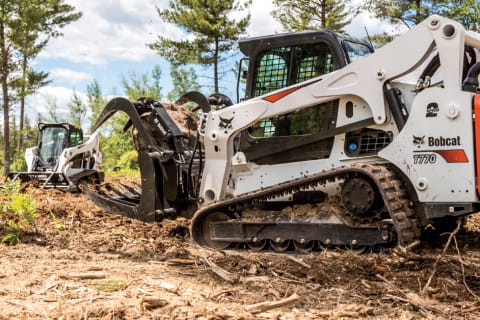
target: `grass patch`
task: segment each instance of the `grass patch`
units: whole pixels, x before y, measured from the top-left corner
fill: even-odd
[[[102,279],[100,280],[96,280],[89,283],[86,286],[90,288],[105,292],[113,292],[121,290],[123,290],[127,285],[125,281],[120,279]]]

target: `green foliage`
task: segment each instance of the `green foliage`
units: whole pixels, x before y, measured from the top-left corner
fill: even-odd
[[[101,149],[103,156],[103,167],[107,169],[115,167],[121,167],[118,162],[124,154],[134,150],[134,145],[132,136],[130,130],[126,132],[123,132],[123,127],[128,118],[126,114],[118,113],[106,123],[103,129],[106,133],[102,133],[101,144]]]
[[[137,169],[138,167],[138,154],[136,150],[131,150],[131,151],[124,153],[116,163],[118,167],[126,169]]]
[[[64,225],[61,220],[56,217],[53,212],[50,211],[50,214],[52,219],[52,223],[56,232],[58,232],[62,230],[64,226]]]
[[[366,41],[370,40],[375,48],[379,48],[386,44],[390,42],[394,39],[394,36],[391,34],[384,32],[381,34],[376,34],[369,37],[370,38]]]
[[[372,13],[374,17],[387,21],[396,26],[405,26],[409,28],[419,23],[433,14],[439,14],[453,19],[459,22],[468,29],[475,30],[479,30],[480,22],[480,3],[476,0],[418,0],[416,1],[402,0],[382,1],[372,0],[365,0],[363,8]]]
[[[451,18],[455,20],[464,26],[468,30],[480,32],[480,2],[477,0],[451,0],[449,1],[443,1],[444,3],[445,9],[443,13],[446,16]]]
[[[25,96],[32,93],[39,87],[47,83],[47,73],[40,71],[35,71],[32,67],[32,61],[46,46],[50,38],[61,36],[60,29],[81,17],[81,13],[75,11],[74,7],[64,3],[64,0],[11,0],[7,1],[0,1],[0,83],[3,93],[2,97],[4,125],[4,172],[10,171],[10,135],[9,112],[11,105],[11,98],[18,98],[13,95],[17,93],[20,103],[20,128],[23,129],[24,108]],[[20,149],[22,144],[20,137],[19,142]]]
[[[26,171],[27,168],[26,163],[24,157],[24,155],[19,153],[14,153],[16,154],[13,154],[11,166],[12,171]]]
[[[30,195],[22,193],[17,193],[12,195],[10,203],[10,210],[16,213],[20,219],[20,220],[24,221],[27,226],[33,226],[35,221],[38,216],[36,212],[36,203],[34,199]]]
[[[57,110],[58,106],[57,104],[57,100],[55,96],[49,96],[47,102],[47,115],[46,117],[42,117],[44,121],[56,123],[67,122]]]
[[[140,173],[138,169],[130,169],[120,168],[119,170],[112,171],[108,171],[107,170],[106,175],[113,177],[130,178],[140,178]]]
[[[277,19],[285,30],[292,31],[297,31],[321,29],[328,29],[341,32],[346,25],[350,23],[356,10],[353,5],[353,1],[349,0],[273,0],[276,9],[272,11],[272,16]]]
[[[101,126],[98,131],[101,135],[101,139],[100,148],[103,155],[103,166],[107,171],[111,168],[117,167],[121,167],[122,163],[119,164],[120,161],[127,162],[124,155],[134,150],[134,145],[132,136],[130,130],[124,133],[123,128],[128,120],[128,116],[123,113],[117,113]],[[139,77],[135,74],[130,74],[130,78],[123,78],[123,83],[126,92],[134,96],[128,98],[135,100],[141,96],[153,94],[160,98],[160,89],[159,82],[161,73],[160,69],[157,65],[153,70],[151,76],[155,79],[151,81],[148,74],[144,74]],[[102,95],[102,91],[100,86],[95,79],[92,83],[87,86],[87,109],[91,111],[90,124],[90,130],[92,129],[100,114],[108,102],[108,99]],[[135,168],[133,162],[129,164]]]
[[[136,100],[142,97],[147,97],[151,98],[155,100],[161,100],[161,93],[162,87],[160,86],[161,74],[161,69],[159,65],[155,65],[152,70],[150,74],[146,73],[139,75],[133,72],[130,73],[128,78],[123,77],[122,82],[123,87],[125,92],[127,96],[130,100]]]
[[[3,230],[2,235],[2,242],[6,243],[10,245],[14,245],[20,242],[23,233],[35,231],[35,222],[38,216],[36,210],[36,202],[30,195],[26,194],[20,193],[20,182],[6,181],[0,191],[0,231]]]
[[[117,291],[122,290],[127,286],[127,284],[124,280],[118,279],[99,279],[101,280],[96,280],[91,282],[86,285],[87,287],[92,288],[99,291],[108,292],[113,292]]]
[[[364,0],[362,8],[371,13],[373,17],[387,21],[393,25],[395,31],[371,36],[372,41],[375,47],[380,47],[389,42],[401,32],[421,22],[433,14],[438,14],[455,20],[464,26],[467,30],[480,31],[480,2],[477,0],[419,0],[415,1],[399,0],[386,1]]]
[[[68,106],[70,110],[69,113],[69,122],[79,129],[80,127],[81,129],[83,121],[86,115],[87,110],[85,105],[81,100],[76,92],[74,91],[71,101]]]
[[[20,242],[21,232],[21,227],[16,223],[12,221],[8,221],[8,227],[6,230],[5,234],[2,238],[2,242],[12,246],[17,244]]]
[[[191,67],[187,69],[185,68],[180,68],[179,66],[172,64],[171,69],[170,76],[172,80],[173,88],[167,95],[167,99],[170,101],[175,101],[183,94],[190,91],[200,91],[200,86],[197,81],[197,75],[194,69]]]
[[[103,96],[102,91],[99,84],[96,79],[92,83],[88,84],[86,89],[87,95],[88,104],[87,105],[87,109],[89,108],[91,112],[90,121],[90,127],[89,131],[91,131],[93,127],[101,112],[108,102],[107,98]]]
[[[186,64],[190,63],[213,67],[214,91],[218,92],[218,85],[219,75],[218,66],[223,56],[236,48],[236,42],[245,32],[250,20],[249,13],[244,18],[237,20],[232,18],[232,14],[237,14],[248,8],[251,4],[251,0],[246,0],[241,5],[238,1],[232,0],[170,0],[168,9],[163,10],[157,9],[160,18],[166,22],[175,24],[191,36],[182,40],[173,40],[159,35],[156,42],[149,44],[150,48],[158,52],[163,57],[173,64]]]
[[[128,116],[123,113],[117,113],[104,124],[101,129],[102,137],[101,149],[104,161],[103,165],[106,169],[117,167],[129,169],[138,169],[138,162],[131,131],[124,132],[123,129],[128,120]],[[136,100],[142,97],[149,97],[156,100],[161,100],[161,88],[160,84],[161,76],[161,68],[156,64],[151,72],[138,75],[134,73],[130,73],[128,78],[123,76],[122,83],[127,96],[131,100]],[[89,99],[91,108],[94,108],[98,116],[104,106],[100,107],[100,102],[107,100],[101,96],[100,87],[95,82],[90,87]],[[96,121],[96,119],[91,120]]]
[[[11,156],[12,160],[11,165],[11,171],[26,171],[27,167],[24,157],[26,148],[34,147],[37,143],[37,131],[36,127],[32,127],[28,118],[26,118],[25,125],[23,130],[16,130],[12,125],[13,132],[12,137],[20,136],[22,139],[23,144],[19,145],[14,143],[14,141],[11,141]]]
[[[7,180],[0,189],[0,197],[6,201],[10,201],[12,195],[16,194],[16,193],[20,192],[20,183],[19,181],[15,182],[8,180]]]

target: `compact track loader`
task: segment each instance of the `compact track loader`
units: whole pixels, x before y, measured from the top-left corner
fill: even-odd
[[[42,188],[53,188],[76,191],[79,183],[83,181],[90,183],[94,182],[97,183],[103,181],[104,174],[101,168],[102,159],[102,155],[99,149],[99,138],[97,133],[92,134],[86,142],[83,141],[83,131],[67,123],[40,123],[38,126],[38,144],[34,147],[26,149],[25,156],[25,160],[27,164],[27,171],[23,172],[10,172],[6,178],[15,181],[20,180],[21,182],[34,181],[38,182],[38,186]]]
[[[191,217],[191,237],[197,244],[218,249],[239,247],[257,250],[271,249],[277,251],[295,250],[306,251],[333,246],[354,248],[408,246],[418,241],[424,226],[455,222],[455,218],[478,212],[480,203],[480,127],[479,62],[480,34],[468,31],[454,21],[434,15],[374,53],[369,44],[327,31],[304,32],[248,39],[240,42],[240,49],[248,58],[245,99],[234,105],[222,95],[206,97],[198,93],[187,93],[177,102],[194,101],[201,110],[195,139],[180,129],[170,116],[165,104],[145,98],[132,102],[119,97],[110,101],[97,122],[96,128],[117,111],[127,112],[139,155],[141,189],[124,186],[90,187],[86,191],[96,203],[118,213],[145,221],[154,221],[179,215]]]

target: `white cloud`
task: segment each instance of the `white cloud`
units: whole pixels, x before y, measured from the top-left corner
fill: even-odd
[[[247,32],[250,37],[266,35],[274,34],[281,31],[282,29],[281,25],[271,16],[271,11],[275,8],[271,0],[264,0],[260,1],[258,0],[253,2],[250,9],[251,15],[251,22],[248,28],[247,27]]]
[[[57,111],[58,113],[67,115],[69,111],[69,105],[75,92],[77,96],[82,102],[87,103],[87,96],[83,93],[69,88],[57,86],[46,86],[41,88],[34,94],[28,97],[26,102],[27,110],[27,114],[34,114],[38,113],[47,115],[49,109],[48,108],[49,104],[54,103],[57,107]]]
[[[388,30],[391,26],[388,22],[384,21],[371,17],[369,13],[363,12],[354,17],[351,23],[345,27],[345,31],[352,36],[362,38],[366,36],[365,27],[368,32],[369,36],[370,35],[378,34]]]
[[[167,1],[143,0],[145,1],[124,0],[89,1],[79,0],[66,1],[84,14],[81,18],[62,29],[64,36],[51,40],[45,50],[41,52],[40,57],[45,59],[52,58],[63,58],[75,63],[86,63],[92,65],[106,65],[110,60],[141,61],[150,57],[155,57],[156,53],[146,45],[155,41],[158,35],[178,39],[185,35],[183,31],[174,25],[162,22],[157,13],[156,7],[167,8]],[[274,7],[271,0],[254,1],[250,9],[251,17],[251,23],[247,30],[248,36],[256,36],[273,34],[281,30],[281,26],[270,14]]]
[[[154,0],[135,1],[130,0],[87,1],[81,0],[69,0],[68,3],[74,6],[79,11],[83,12],[83,16],[77,21],[65,27],[62,31],[64,36],[50,41],[46,49],[39,56],[43,58],[61,58],[78,63],[87,63],[93,65],[102,65],[112,60],[140,61],[148,57],[156,56],[155,52],[148,48],[146,44],[155,41],[156,36],[160,34],[171,37],[177,36],[182,34],[176,27],[163,23],[156,12],[156,4]]]
[[[251,15],[251,23],[247,30],[249,37],[276,34],[274,33],[285,32],[279,22],[271,16],[271,12],[276,8],[271,0],[253,1],[250,9]],[[366,27],[370,35],[378,33],[381,33],[390,27],[389,23],[371,17],[368,13],[364,12],[355,16],[350,24],[344,30],[349,34],[356,37],[365,37],[365,27]],[[356,4],[360,3],[356,0]]]
[[[84,81],[88,81],[93,79],[92,75],[88,73],[65,68],[55,68],[51,70],[50,71],[50,77],[58,81],[59,80],[64,82],[73,84],[78,83]]]

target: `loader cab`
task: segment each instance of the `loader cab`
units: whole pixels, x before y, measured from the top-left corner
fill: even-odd
[[[38,155],[44,167],[52,167],[56,165],[64,149],[76,146],[83,143],[83,134],[82,130],[68,123],[51,124],[43,123],[38,124]]]
[[[316,30],[250,38],[239,42],[240,51],[246,56],[240,64],[240,68],[244,68],[246,63],[248,66],[245,77],[245,97],[238,100],[245,100],[265,94],[339,69],[360,58],[373,52],[373,47],[365,41],[346,36],[327,30]]]
[[[248,58],[248,70],[246,78],[245,99],[257,97],[337,70],[373,52],[373,48],[366,42],[325,30],[318,30],[247,39],[240,42],[240,49]],[[329,158],[335,136],[332,133],[336,126],[338,107],[338,99],[328,102],[272,118],[259,121],[247,129],[240,139],[239,148],[246,154],[247,158],[259,164],[273,164]],[[307,143],[306,137],[321,137],[313,143]]]

